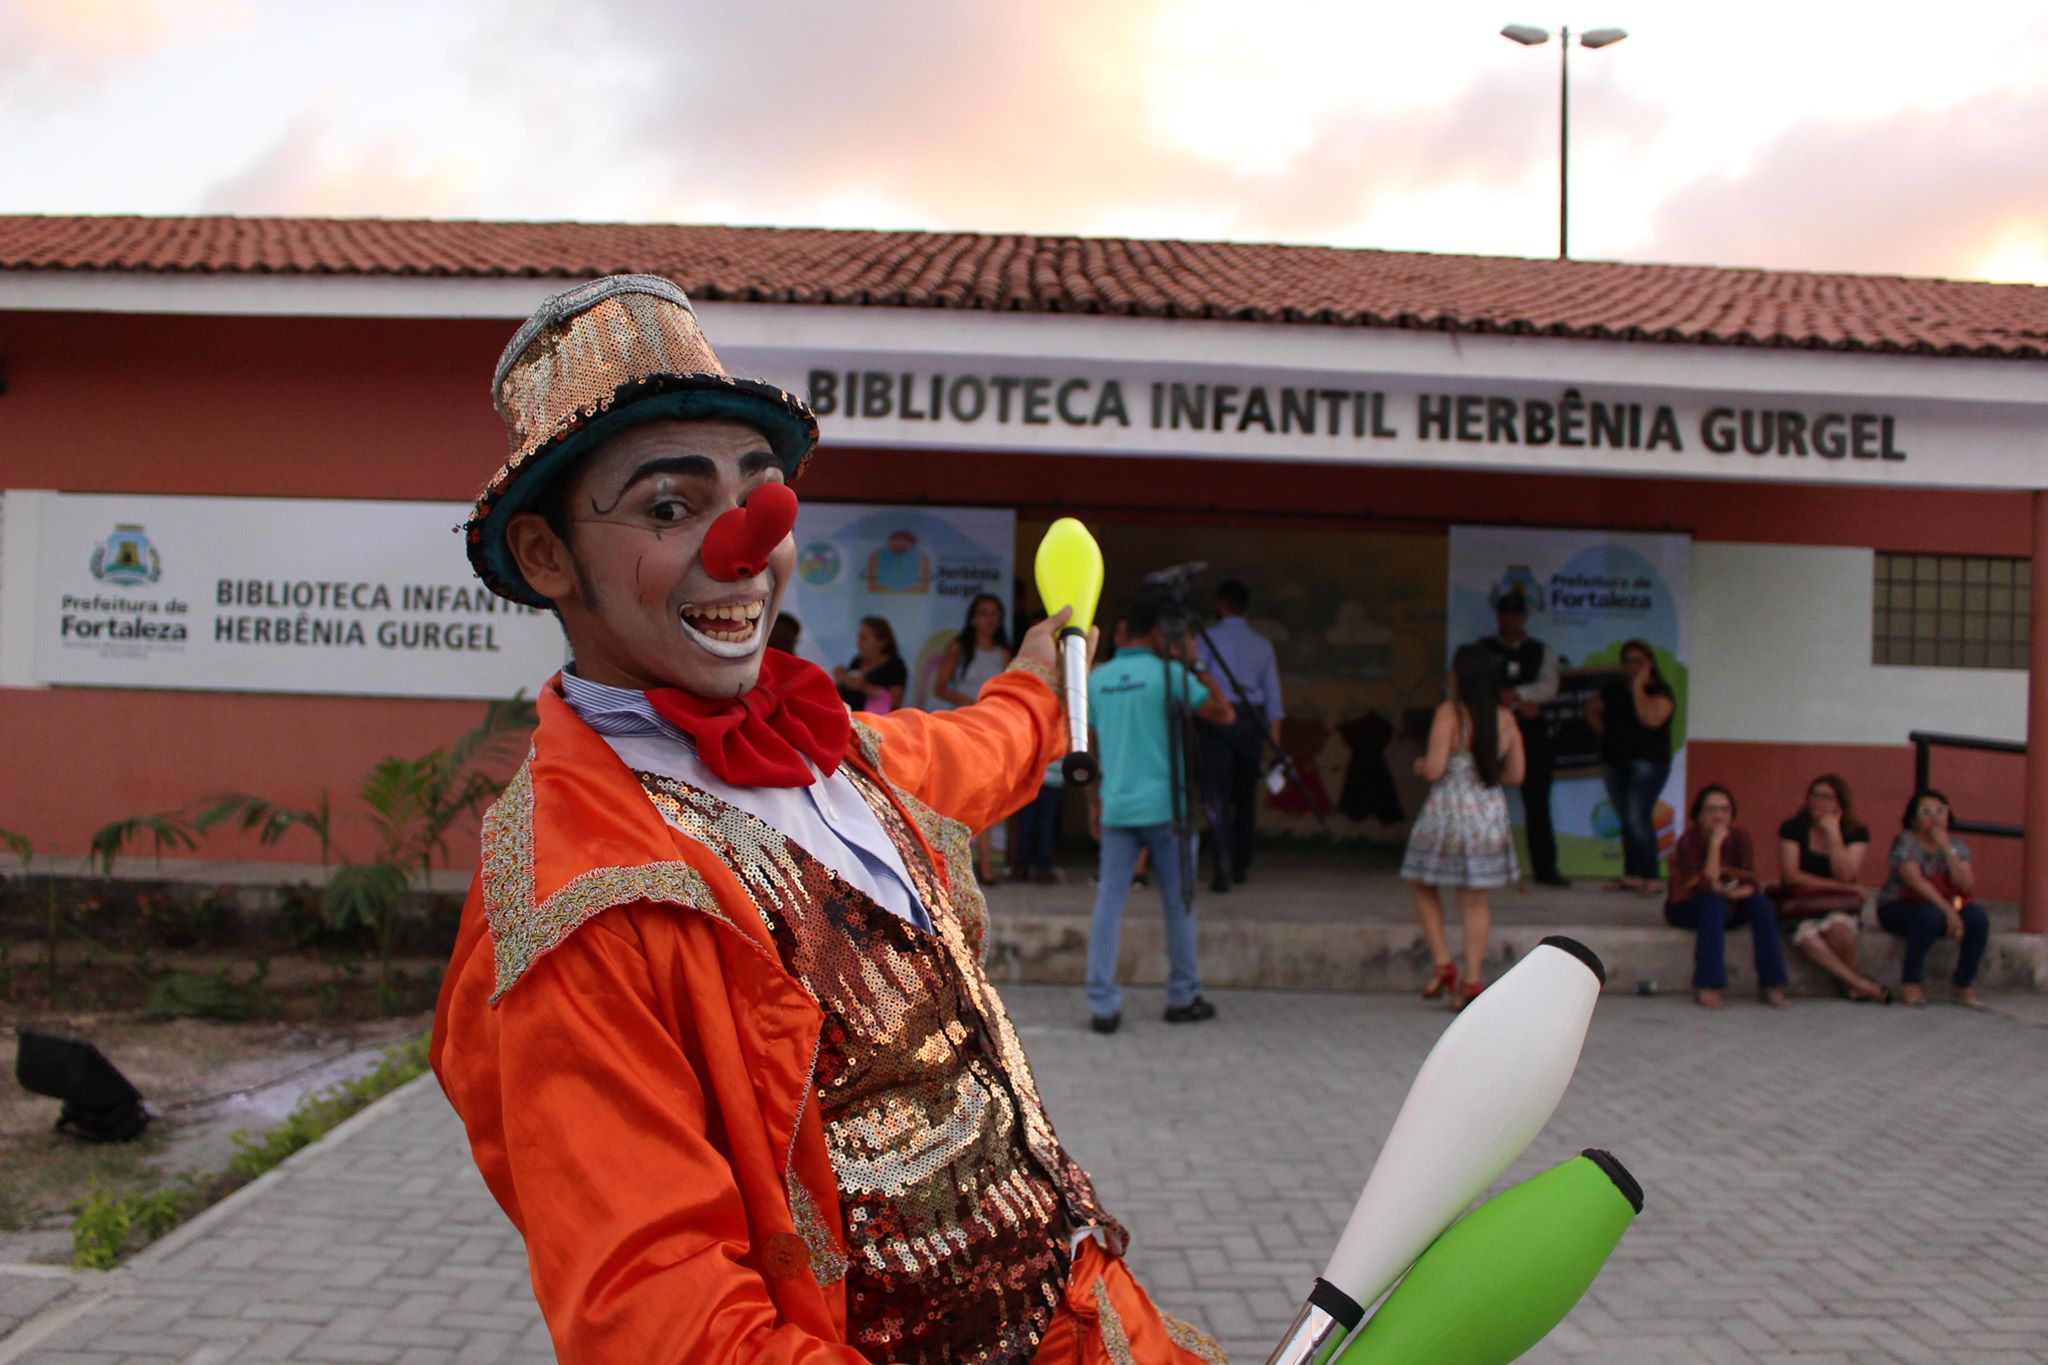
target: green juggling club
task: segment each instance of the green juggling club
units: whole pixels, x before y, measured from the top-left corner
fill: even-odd
[[[1584,1294],[1642,1206],[1642,1188],[1620,1163],[1604,1151],[1591,1150],[1497,1195],[1451,1226],[1423,1253],[1337,1359],[1339,1365],[1501,1365],[1517,1359],[1559,1324]]]

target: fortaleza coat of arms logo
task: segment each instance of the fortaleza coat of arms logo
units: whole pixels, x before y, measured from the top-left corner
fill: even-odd
[[[162,574],[161,557],[139,524],[119,524],[107,540],[95,547],[90,560],[91,571],[95,578],[124,586],[156,582]]]
[[[1523,598],[1526,609],[1532,613],[1541,613],[1547,609],[1546,592],[1528,565],[1512,565],[1488,594],[1489,607],[1497,608],[1502,600],[1519,594]]]

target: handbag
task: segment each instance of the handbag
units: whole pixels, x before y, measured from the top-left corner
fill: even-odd
[[[1923,874],[1940,896],[1939,900],[1931,902],[1909,891],[1893,903],[1906,904],[1934,904],[1945,910],[1954,909],[1960,899],[1952,882],[1945,873],[1938,872],[1931,874]]]
[[[1864,893],[1845,891],[1822,891],[1800,892],[1774,884],[1767,891],[1778,907],[1779,918],[1784,921],[1823,917],[1835,913],[1844,913],[1859,917],[1864,903]]]

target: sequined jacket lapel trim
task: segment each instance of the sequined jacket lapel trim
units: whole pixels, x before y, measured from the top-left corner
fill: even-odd
[[[502,999],[537,961],[595,916],[612,907],[647,901],[691,909],[741,934],[777,973],[787,977],[747,892],[702,844],[668,825],[648,802],[637,779],[609,746],[574,714],[551,679],[538,700],[540,723],[527,760],[483,819],[480,878],[496,973],[492,1004]],[[972,877],[967,827],[940,816],[879,775],[880,736],[856,721],[857,746],[847,757],[871,783],[884,786],[914,830],[930,866],[943,869],[962,927],[978,954],[984,947],[987,907]],[[601,831],[572,848],[550,847],[536,833],[542,827]],[[573,810],[574,822],[535,819],[538,805],[547,805],[551,818]]]
[[[484,903],[498,979],[490,1002],[494,1004],[546,953],[559,945],[577,928],[605,909],[640,900],[696,909],[737,929],[721,910],[702,874],[683,861],[661,861],[634,867],[600,867],[574,876],[543,899],[536,897],[532,778],[532,753],[487,814],[482,829]]]

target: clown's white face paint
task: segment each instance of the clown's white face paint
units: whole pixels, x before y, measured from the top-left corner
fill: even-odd
[[[699,556],[705,534],[717,518],[745,501],[755,488],[784,477],[763,436],[752,427],[726,420],[666,420],[633,427],[607,441],[583,460],[568,494],[569,545],[559,565],[539,567],[546,584],[528,566],[529,551],[546,560],[540,534],[530,524],[512,538],[530,583],[552,597],[569,633],[578,673],[591,681],[635,689],[672,685],[704,697],[736,697],[756,684],[766,641],[796,559],[793,534],[782,537],[762,573],[738,582],[719,582],[707,572]]]

